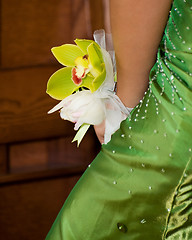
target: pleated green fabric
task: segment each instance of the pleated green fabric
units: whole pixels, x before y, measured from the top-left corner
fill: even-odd
[[[175,0],[173,4],[165,31],[158,52],[156,63],[151,71],[149,87],[144,97],[131,113],[130,117],[122,122],[120,129],[112,136],[112,140],[107,144],[102,146],[102,150],[85,172],[70,194],[45,240],[158,240],[162,239],[175,240],[192,239],[192,0]]]

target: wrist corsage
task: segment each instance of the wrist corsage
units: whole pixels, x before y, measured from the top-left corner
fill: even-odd
[[[76,44],[67,44],[57,47],[52,48],[52,53],[61,64],[65,66],[54,73],[50,78],[47,85],[47,92],[51,97],[62,101],[47,113],[52,113],[60,109],[60,115],[62,119],[75,123],[74,129],[78,131],[73,140],[76,141],[78,146],[90,125],[97,125],[105,120],[105,130],[104,143],[109,142],[113,133],[119,128],[121,121],[127,117],[131,109],[126,108],[115,93],[115,81],[116,77],[114,55],[113,51],[107,53],[105,34],[104,30],[99,30],[94,33],[94,40],[78,39],[74,40]]]

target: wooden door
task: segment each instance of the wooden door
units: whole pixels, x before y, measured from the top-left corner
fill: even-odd
[[[27,1],[23,0],[0,0],[0,7],[1,20],[0,25],[0,150],[0,233],[1,239],[11,240],[32,239],[40,240],[44,238],[69,192],[96,154],[99,148],[93,131],[90,130],[78,149],[71,141],[75,133],[73,129],[73,124],[60,120],[58,112],[49,116],[46,112],[58,103],[45,94],[47,81],[51,74],[61,67],[56,61],[50,51],[51,47],[67,43],[72,43],[74,38],[86,38],[91,36],[94,29],[103,27],[103,21],[102,0],[93,1],[81,0],[48,0],[44,1],[36,0]]]

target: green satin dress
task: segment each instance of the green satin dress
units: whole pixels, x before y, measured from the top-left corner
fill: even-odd
[[[107,144],[102,146],[101,151],[85,172],[70,194],[45,240],[156,240],[165,239],[169,240],[192,239],[192,0],[174,0],[170,14],[158,52],[157,60],[150,74],[149,88],[144,97],[131,113],[130,117],[122,122],[120,129],[112,136],[112,140]]]

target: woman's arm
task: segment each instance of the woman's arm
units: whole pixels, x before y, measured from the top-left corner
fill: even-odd
[[[170,0],[139,0],[135,1],[131,0],[110,0],[110,9],[112,33],[117,62],[117,94],[125,105],[128,107],[135,107],[143,96],[148,86],[149,73],[156,59],[156,54],[167,20],[172,1]]]
[[[134,107],[138,104],[139,100],[143,98],[145,92],[148,87],[149,75],[150,70],[155,62],[157,50],[166,24],[171,6],[172,0],[136,0],[138,1],[130,0],[110,0],[110,8],[111,24],[114,46],[116,54],[117,68],[117,94],[126,107]],[[94,127],[98,138],[101,143],[104,141],[105,121],[99,125]]]

